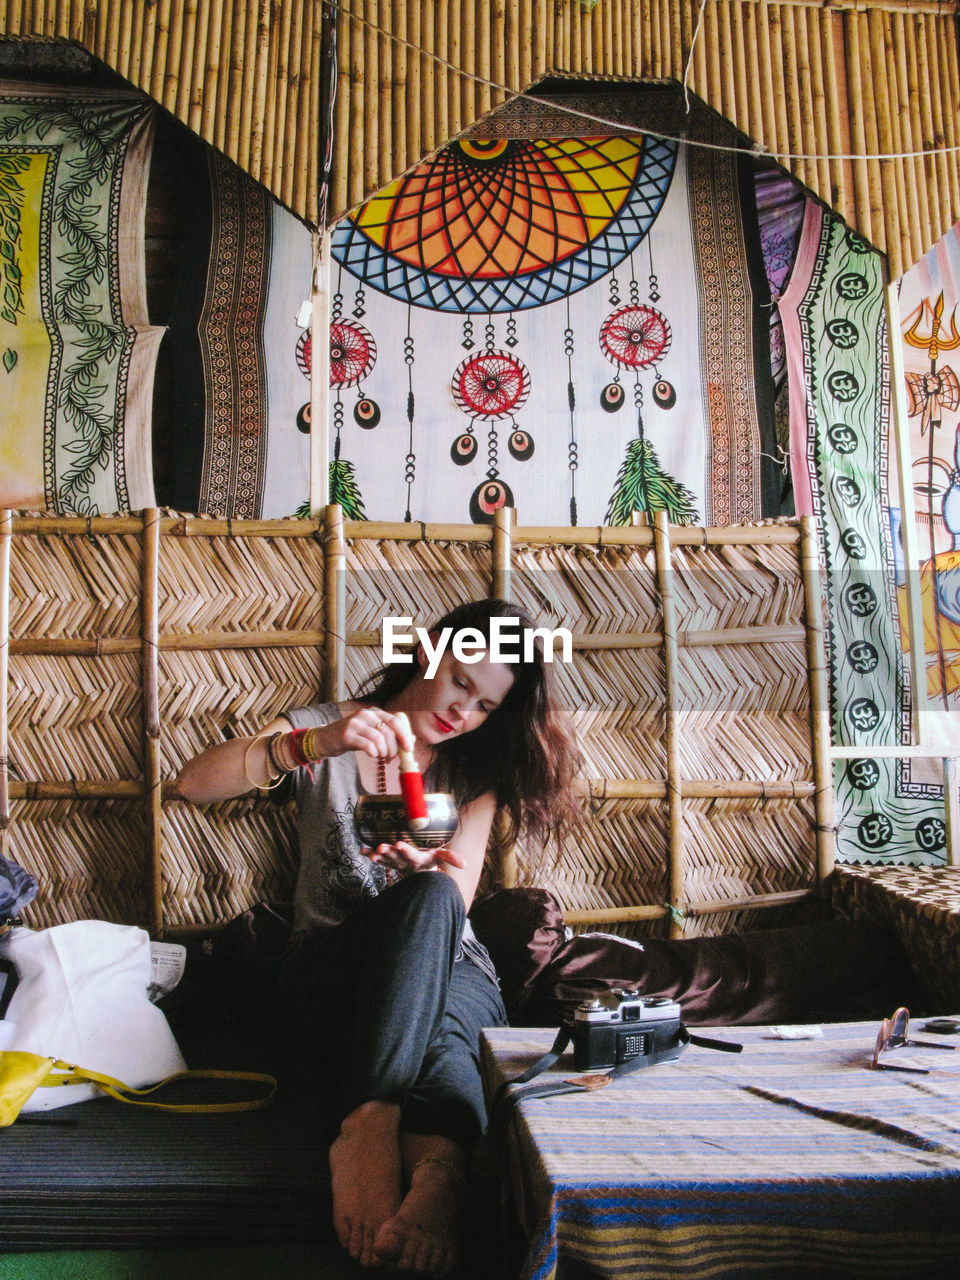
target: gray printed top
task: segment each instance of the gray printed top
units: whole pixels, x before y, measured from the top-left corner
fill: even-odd
[[[311,770],[301,767],[296,774],[300,863],[294,901],[294,932],[332,926],[347,917],[364,898],[378,895],[387,885],[386,871],[363,854],[354,823],[356,802],[363,789],[354,751],[314,763]],[[294,728],[320,727],[342,717],[338,704],[326,703],[285,710],[282,714]],[[495,971],[488,952],[476,939],[468,919],[463,934],[461,952],[497,981]],[[446,789],[433,771],[427,774],[428,786],[434,790]]]

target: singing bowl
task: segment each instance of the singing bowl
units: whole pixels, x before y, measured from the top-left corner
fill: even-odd
[[[403,797],[398,794],[361,795],[358,799],[355,812],[355,826],[359,837],[364,846],[371,848],[383,843],[409,842],[419,848],[428,849],[438,848],[446,844],[456,831],[459,819],[458,809],[453,796],[447,793],[426,793],[427,825],[421,830],[413,830],[408,824]]]

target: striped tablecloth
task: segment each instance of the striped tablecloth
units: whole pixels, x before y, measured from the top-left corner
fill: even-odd
[[[504,1134],[516,1204],[530,1240],[524,1280],[550,1280],[575,1263],[597,1276],[652,1280],[679,1278],[841,1276],[960,1277],[960,1052],[897,1050],[891,1061],[932,1065],[929,1075],[870,1070],[876,1024],[825,1025],[819,1038],[783,1041],[764,1027],[711,1028],[710,1034],[744,1044],[740,1056],[690,1046],[677,1061],[632,1073],[597,1091],[522,1101]],[[489,1090],[520,1072],[551,1045],[552,1031],[498,1028],[484,1032],[484,1073]],[[572,1059],[565,1056],[555,1073],[572,1074]]]

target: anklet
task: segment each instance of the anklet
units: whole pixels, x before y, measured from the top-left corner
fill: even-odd
[[[441,1166],[453,1174],[462,1183],[466,1186],[466,1178],[464,1172],[456,1165],[450,1161],[437,1156],[425,1156],[414,1165],[411,1176],[415,1174],[422,1166],[432,1163]]]

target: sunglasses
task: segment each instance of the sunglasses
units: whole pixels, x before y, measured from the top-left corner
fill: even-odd
[[[897,1065],[880,1061],[881,1054],[903,1046],[955,1050],[956,1046],[934,1041],[909,1039],[907,1034],[909,1027],[909,1009],[900,1006],[891,1017],[883,1020],[878,1033],[873,1055],[872,1064],[873,1069],[928,1074],[929,1068],[911,1065]]]

